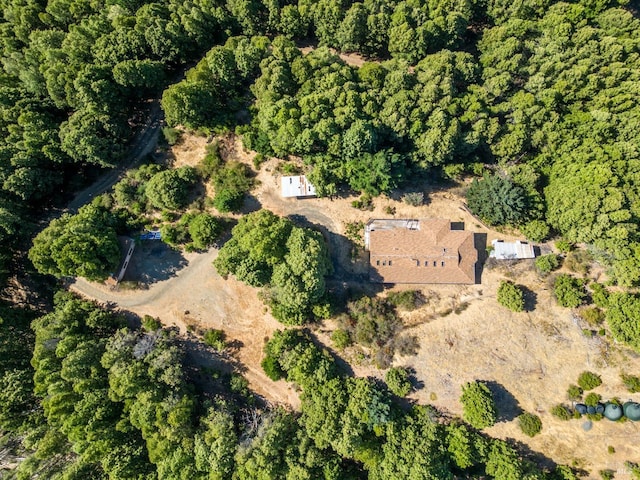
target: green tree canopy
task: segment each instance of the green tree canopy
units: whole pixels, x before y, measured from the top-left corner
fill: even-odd
[[[105,280],[109,274],[114,272],[120,259],[120,252],[115,229],[116,220],[110,212],[101,207],[88,205],[80,209],[77,215],[64,214],[58,219],[53,220],[50,225],[41,232],[34,238],[32,247],[29,251],[29,258],[39,272],[59,277],[68,276],[80,276],[92,280]]]
[[[485,383],[475,381],[465,384],[462,388],[462,393],[460,400],[463,406],[463,418],[467,421],[474,427],[480,429],[491,426],[497,421],[497,413],[494,399],[491,392]]]

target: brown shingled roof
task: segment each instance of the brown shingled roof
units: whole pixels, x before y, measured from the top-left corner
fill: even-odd
[[[475,264],[478,258],[478,253],[475,247],[473,233],[462,230],[451,230],[451,221],[442,219],[401,220],[397,219],[375,219],[368,222],[365,235],[365,243],[370,253],[370,281],[379,283],[454,284],[475,284]]]

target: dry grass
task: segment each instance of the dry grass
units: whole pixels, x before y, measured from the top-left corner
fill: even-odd
[[[501,421],[487,432],[497,437],[518,439],[556,462],[579,465],[594,472],[603,469],[618,471],[616,478],[630,478],[622,472],[624,460],[640,459],[640,423],[595,422],[591,431],[585,433],[579,420],[561,421],[550,414],[551,407],[566,400],[566,389],[586,369],[602,375],[603,385],[596,389],[605,399],[616,396],[623,400],[630,398],[619,378],[619,370],[640,374],[640,359],[596,336],[591,338],[583,335],[584,322],[570,310],[558,307],[545,280],[539,277],[529,262],[498,265],[484,270],[481,285],[431,285],[421,290],[426,303],[416,310],[400,313],[408,332],[418,337],[421,348],[416,356],[397,358],[395,364],[413,368],[423,387],[411,396],[419,402],[430,403],[451,414],[461,414],[460,387],[465,382],[477,379],[496,382],[503,391],[500,407],[511,416],[520,409],[539,415],[543,423],[542,433],[533,438],[525,437],[514,420]],[[298,394],[283,382],[272,382],[260,371],[263,341],[281,326],[266,311],[255,290],[232,279],[222,280],[210,265],[216,251],[210,251],[200,264],[169,280],[160,295],[136,306],[125,307],[141,315],[148,314],[159,317],[166,324],[224,329],[229,340],[240,342],[234,357],[247,368],[245,374],[254,390],[275,402],[290,403],[295,409],[299,404]],[[464,222],[467,229],[486,234],[488,243],[495,238],[509,240],[518,238],[483,227],[464,210],[462,200],[454,191],[425,191],[428,205],[413,207],[393,198],[375,198],[373,212],[363,212],[349,206],[356,196],[333,199],[282,199],[279,192],[277,160],[269,160],[262,165],[257,177],[257,186],[251,193],[256,204],[281,215],[298,215],[332,233],[343,235],[346,224],[374,217],[388,217],[384,210],[395,207],[395,218],[443,218]],[[514,313],[500,306],[495,299],[498,283],[505,278],[511,278],[535,293],[535,309],[529,312]],[[185,136],[182,144],[174,148],[175,165],[196,164],[204,155],[207,139]],[[367,350],[350,346],[343,354],[357,375],[383,377],[383,372],[371,367]],[[221,153],[226,158],[252,164],[253,154],[244,152],[239,139],[229,136],[221,141]],[[332,253],[340,259],[346,271],[364,273],[363,263],[352,262],[348,252],[337,251],[339,242]],[[335,321],[327,321],[317,331],[320,340],[330,347],[330,334],[336,328]],[[110,297],[110,301],[122,304],[122,298]],[[607,452],[609,444],[615,448],[614,455]],[[187,258],[193,262],[197,254],[188,254]],[[602,276],[601,271],[591,270],[592,275]],[[152,285],[149,292],[160,287]]]

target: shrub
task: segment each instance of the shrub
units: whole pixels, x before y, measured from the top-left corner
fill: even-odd
[[[396,307],[404,310],[409,311],[415,310],[419,306],[421,295],[419,291],[415,290],[406,290],[402,291],[389,292],[387,299],[390,303]]]
[[[605,314],[600,308],[596,307],[589,307],[587,308],[583,308],[579,313],[582,318],[591,326],[595,326],[599,325],[603,323],[605,319]]]
[[[485,383],[476,381],[468,383],[462,387],[462,394],[460,400],[463,406],[463,418],[475,428],[480,429],[494,425],[497,419],[497,413],[495,403],[491,392]]]
[[[351,345],[352,343],[349,333],[343,329],[337,329],[331,334],[331,339],[334,345],[337,349],[341,350]]]
[[[569,400],[576,401],[578,401],[582,399],[583,390],[578,386],[574,385],[570,385],[567,390],[567,395]]]
[[[237,211],[241,209],[244,202],[244,192],[231,189],[224,188],[217,191],[212,202],[217,210],[222,213]]]
[[[626,374],[625,373],[621,373],[620,377],[625,386],[630,393],[636,393],[640,392],[640,377]]]
[[[198,249],[205,249],[214,244],[222,229],[221,224],[215,217],[207,213],[202,213],[197,215],[191,220],[189,222],[188,231],[193,243],[194,247]]]
[[[564,264],[570,271],[583,275],[587,274],[589,270],[590,262],[592,261],[592,257],[590,253],[584,250],[576,250],[568,253],[565,259]]]
[[[585,391],[591,390],[597,387],[603,383],[600,376],[592,372],[584,371],[579,375],[577,384]]]
[[[600,469],[599,474],[602,480],[613,480],[615,477],[615,471],[614,471],[610,469],[605,469],[607,470],[601,470]]]
[[[205,332],[203,337],[205,344],[211,347],[217,351],[223,351],[226,345],[225,343],[226,335],[224,331],[217,329],[210,329]]]
[[[599,394],[592,392],[587,395],[586,396],[584,400],[585,405],[590,406],[595,406],[600,402],[601,398]]]
[[[384,207],[384,210],[385,214],[393,216],[396,212],[396,207],[389,205],[388,205]]]
[[[500,285],[497,292],[497,301],[503,306],[515,312],[520,312],[524,310],[524,296],[521,288],[513,283],[508,281],[501,281]]]
[[[594,282],[589,285],[591,292],[591,296],[593,301],[595,305],[601,308],[606,308],[608,305],[608,292],[605,286],[596,282]]]
[[[206,152],[205,156],[202,160],[196,167],[198,174],[206,181],[213,177],[219,170],[223,166],[224,162],[219,153],[219,146],[217,142],[214,142],[206,147]]]
[[[182,132],[176,128],[168,127],[163,127],[162,130],[163,135],[168,144],[172,146],[180,142],[182,136]]]
[[[267,356],[262,360],[261,365],[262,368],[265,373],[271,380],[276,381],[281,379],[285,377],[285,373],[282,369],[277,359],[271,356]]]
[[[550,229],[547,223],[541,220],[534,220],[525,224],[521,229],[526,238],[533,242],[541,242],[546,239],[549,235]]]
[[[402,200],[407,204],[415,207],[423,205],[424,201],[424,192],[410,192],[403,195]]]
[[[556,404],[551,410],[551,414],[560,419],[566,421],[572,418],[572,414],[568,407],[562,404]]]
[[[535,265],[541,274],[547,274],[554,270],[556,270],[560,265],[559,257],[554,254],[549,254],[535,258]]]
[[[397,367],[393,367],[386,372],[385,380],[391,392],[400,397],[404,397],[411,391],[412,387],[409,377],[409,373],[405,368]]]
[[[159,321],[160,320],[149,315],[145,315],[142,320],[142,325],[145,330],[150,332],[159,330],[162,326],[161,322]]]
[[[609,454],[613,454],[615,453],[615,449],[612,445],[608,446],[607,450]]]
[[[248,396],[249,394],[248,385],[248,381],[240,374],[236,373],[232,373],[231,376],[229,386],[231,391],[235,393],[240,394],[244,396]]]
[[[564,253],[568,253],[574,249],[572,248],[574,248],[572,243],[564,240],[560,240],[555,242],[555,246],[560,252]]]
[[[186,207],[188,203],[188,197],[192,186],[196,179],[195,169],[188,167],[182,167],[177,169],[167,170],[162,171],[154,175],[149,181],[145,189],[145,194],[153,207],[160,209],[177,210]]]
[[[345,236],[356,245],[360,247],[364,248],[364,223],[360,221],[356,222],[350,222],[345,224]]]
[[[374,207],[373,199],[371,195],[367,193],[363,193],[360,198],[351,202],[352,207],[362,210],[369,211],[373,211]]]
[[[584,287],[584,282],[569,275],[565,274],[562,274],[557,276],[554,282],[554,294],[559,304],[564,307],[573,308],[577,307],[582,304],[585,296]]]
[[[542,428],[542,424],[541,420],[537,415],[525,412],[518,417],[518,423],[520,428],[524,434],[530,437],[534,437],[536,435],[540,432]]]

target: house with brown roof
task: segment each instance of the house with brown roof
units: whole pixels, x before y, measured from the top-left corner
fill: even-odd
[[[476,263],[478,259],[478,252],[475,246],[473,233],[459,228],[447,219],[371,219],[365,227],[365,247],[369,251],[370,261],[369,274],[371,282],[384,283],[442,284],[474,284],[476,280]]]

